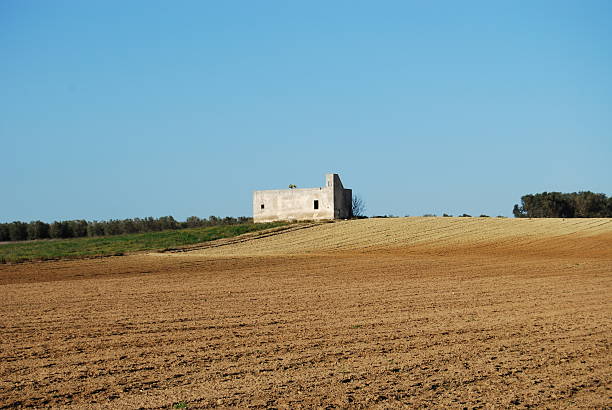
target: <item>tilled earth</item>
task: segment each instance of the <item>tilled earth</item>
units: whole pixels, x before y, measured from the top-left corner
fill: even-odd
[[[223,254],[137,255],[99,259],[0,266],[0,407],[163,408],[186,405],[190,408],[217,407],[481,407],[540,406],[552,408],[611,407],[612,234],[601,228],[592,235],[571,231],[544,235],[526,251],[518,235],[499,246],[447,241],[444,246],[408,246],[396,240],[386,248],[379,243],[376,248],[328,250],[301,255],[242,255],[238,252]],[[284,239],[292,243],[291,232]]]

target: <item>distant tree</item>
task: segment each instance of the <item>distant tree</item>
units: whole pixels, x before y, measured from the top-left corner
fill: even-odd
[[[118,220],[111,219],[111,220],[105,222],[104,225],[104,235],[110,236],[115,235],[117,235],[125,233],[124,228],[122,221]]]
[[[289,187],[289,189],[293,189],[297,188],[297,185],[293,184],[291,184],[287,187]]]
[[[525,216],[525,213],[522,207],[518,207],[520,206],[517,204],[515,204],[512,213],[513,211],[513,215],[517,218],[520,218]]]
[[[604,217],[608,216],[607,207],[608,198],[603,194],[597,194],[587,191],[585,192],[581,192],[577,194],[573,194],[573,196],[575,207],[575,216],[580,217]]]
[[[352,197],[351,212],[352,217],[358,218],[362,218],[365,217],[365,212],[366,208],[365,203],[361,196],[356,194],[355,193]]]
[[[0,225],[0,242],[6,241],[10,241],[9,224],[3,223],[1,224]]]
[[[68,222],[73,237],[82,237],[87,236],[87,225],[88,225],[87,221],[83,220],[72,220]]]
[[[34,221],[27,223],[17,221],[10,223],[0,223],[0,242],[34,239],[82,237],[87,236],[91,237],[116,235],[130,233],[149,232],[173,229],[182,229],[190,227],[243,224],[254,222],[251,217],[229,217],[220,218],[212,215],[209,219],[192,216],[183,222],[176,221],[172,216],[164,216],[157,219],[153,217],[102,221],[71,220],[65,221],[56,221],[51,224],[40,221]]]
[[[230,216],[223,218],[222,223],[224,225],[232,225],[237,223],[237,219],[233,217],[228,217]]]
[[[141,227],[136,220],[132,219],[126,219],[122,221],[123,227],[123,232],[130,234],[137,233],[141,232]]]
[[[143,225],[143,229],[142,232],[150,232],[157,231],[161,230],[161,229],[157,220],[152,217],[147,217],[142,220]]]
[[[68,221],[55,221],[50,225],[50,229],[49,233],[51,238],[69,238],[73,236],[72,232],[70,228],[70,225]]]
[[[37,239],[43,239],[50,238],[49,231],[50,225],[41,221],[33,221],[28,224],[27,230],[28,234],[28,239],[32,240]]]
[[[16,241],[27,240],[28,235],[27,232],[27,226],[29,225],[23,222],[16,221],[9,224],[9,236],[11,241]]]
[[[189,228],[194,228],[202,226],[202,221],[199,217],[195,216],[191,216],[186,219],[186,226]]]
[[[161,230],[170,230],[177,229],[178,225],[177,221],[171,216],[165,216],[159,218],[159,223]]]
[[[609,209],[609,203],[610,199],[604,194],[598,194],[586,191],[576,193],[546,192],[535,194],[529,194],[521,197],[521,204],[515,204],[513,210],[513,215],[518,218],[522,217],[539,218],[606,217],[612,217],[612,210]]]
[[[100,222],[96,221],[93,221],[88,223],[87,232],[87,236],[92,237],[99,236],[103,236],[104,234],[104,224]]]

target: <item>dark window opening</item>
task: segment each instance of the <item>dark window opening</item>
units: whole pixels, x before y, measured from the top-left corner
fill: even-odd
[[[317,209],[319,209],[319,202],[318,200],[314,200],[314,207],[315,211]]]
[[[261,204],[261,209],[264,209],[264,204]]]

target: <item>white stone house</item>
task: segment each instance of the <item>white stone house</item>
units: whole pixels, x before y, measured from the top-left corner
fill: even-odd
[[[342,219],[350,218],[352,214],[352,190],[344,188],[338,174],[326,174],[325,186],[318,188],[299,188],[276,190],[253,191],[253,222],[266,222],[284,220],[309,220]]]

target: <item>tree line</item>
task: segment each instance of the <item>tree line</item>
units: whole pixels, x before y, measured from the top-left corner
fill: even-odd
[[[39,239],[88,237],[104,236],[172,230],[223,225],[230,225],[248,223],[252,223],[252,217],[226,217],[222,218],[214,216],[207,218],[200,218],[194,215],[181,222],[176,220],[171,216],[164,216],[159,218],[152,217],[102,221],[71,220],[57,221],[50,223],[39,221],[24,222],[16,221],[9,223],[0,223],[0,241],[15,241]]]
[[[585,218],[612,217],[612,197],[608,198],[605,194],[586,191],[576,193],[546,192],[535,194],[529,194],[521,197],[521,204],[515,204],[513,210],[514,216],[518,218]]]

